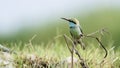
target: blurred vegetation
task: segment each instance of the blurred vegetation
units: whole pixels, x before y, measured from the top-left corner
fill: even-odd
[[[100,10],[97,10],[84,15],[83,13],[83,15],[79,14],[79,12],[74,15],[73,17],[75,17],[79,20],[82,27],[84,33],[87,34],[95,31],[104,27],[108,28],[108,29],[110,33],[111,34],[109,39],[111,40],[111,38],[113,39],[114,43],[115,46],[119,46],[120,42],[119,43],[120,37],[119,39],[120,32],[119,28],[120,22],[119,24],[120,20],[120,10],[112,9],[104,9]],[[33,29],[27,29],[23,28],[23,30],[22,30],[15,36],[11,38],[12,37],[8,38],[2,38],[1,36],[0,41],[0,43],[5,44],[7,43],[9,46],[9,42],[11,43],[15,43],[20,42],[20,41],[24,43],[25,41],[25,43],[29,41],[35,33],[37,36],[33,41],[32,40],[33,44],[38,44],[50,42],[48,41],[54,38],[53,37],[57,36],[59,34],[68,34],[69,36],[69,32],[68,29],[69,31],[68,25],[67,23],[59,18],[56,18],[59,20],[50,20],[45,23],[49,23],[48,24],[41,27],[42,26],[38,27],[37,27]],[[108,42],[109,40],[107,39],[106,41]]]
[[[11,44],[13,45],[9,47],[14,50],[17,53],[15,54],[12,53],[12,56],[14,60],[14,64],[16,67],[17,68],[40,68],[38,67],[42,65],[47,66],[51,66],[47,68],[69,68],[66,66],[70,66],[70,65],[69,61],[71,60],[66,61],[68,57],[70,57],[71,54],[70,53],[66,45],[65,47],[65,44],[61,43],[60,44],[60,40],[56,40],[55,42],[47,45],[42,44],[38,45],[34,45],[30,43],[24,44],[23,45],[22,50],[21,47],[21,43],[20,43],[16,45],[17,44]],[[82,50],[80,46],[77,46],[77,48],[82,58],[83,58],[90,68],[119,68],[120,66],[120,54],[118,50],[117,51],[116,53],[114,50],[114,46],[112,46],[113,44],[111,43],[107,49],[108,49],[108,53],[109,53],[107,57],[107,58],[104,59],[104,62],[102,62],[103,58],[105,54],[104,50],[99,47],[100,46],[95,46],[95,44],[90,42],[89,45],[89,47],[86,47],[86,50]],[[74,63],[75,68],[82,68],[80,64],[80,60],[78,60],[78,56],[74,54],[74,56],[78,61]],[[3,56],[1,57],[5,57],[7,56]],[[71,43],[70,41],[67,42]]]
[[[69,31],[68,23],[67,23],[59,18],[56,19],[58,20],[49,20],[46,22],[44,23],[49,23],[46,25],[37,27],[33,29],[33,28],[30,29],[24,28],[18,33],[15,36],[7,38],[1,37],[0,40],[0,44],[6,45],[8,47],[13,50],[17,52],[18,54],[13,57],[15,57],[15,61],[17,61],[17,63],[14,63],[19,67],[24,66],[24,64],[25,64],[29,67],[30,64],[27,64],[27,63],[32,60],[27,59],[27,61],[26,60],[26,56],[29,54],[32,54],[40,58],[41,57],[47,61],[49,62],[49,64],[61,62],[61,60],[62,60],[70,55],[70,52],[66,48],[68,47],[62,45],[65,45],[65,41],[64,43],[61,41],[64,41],[63,38],[53,41],[53,40],[56,36],[66,34],[70,36]],[[109,53],[107,58],[106,58],[104,63],[102,65],[101,64],[102,68],[116,68],[120,67],[120,55],[119,51],[120,45],[119,47],[120,41],[119,43],[120,38],[119,37],[120,33],[119,29],[120,21],[120,10],[118,10],[112,9],[114,10],[109,9],[106,9],[102,10],[97,10],[88,14],[82,15],[78,13],[72,16],[75,17],[79,20],[82,27],[84,33],[87,34],[91,33],[100,29],[106,27],[110,33],[109,35],[107,34],[106,33],[104,37],[103,35],[102,41],[107,48],[108,52]],[[94,42],[96,40],[86,39],[89,40],[86,44],[90,45],[88,46],[87,46],[85,51],[84,51],[81,49],[79,49],[79,51],[86,61],[91,68],[100,67],[101,58],[102,60],[103,58],[104,53],[103,50],[102,51],[101,47],[97,46],[98,44]],[[36,36],[30,43],[30,41],[35,34]],[[115,48],[116,46],[116,50]],[[36,62],[35,60],[34,62]]]

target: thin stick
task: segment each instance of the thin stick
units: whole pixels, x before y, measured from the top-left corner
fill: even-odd
[[[105,54],[104,58],[106,58],[108,54],[108,51],[107,50],[103,45],[100,40],[96,37],[91,36],[87,36],[83,35],[86,37],[88,37],[95,38],[105,51],[106,54]]]
[[[80,65],[81,63],[82,68],[90,68],[88,66],[80,55],[76,48],[75,47],[75,46],[72,40],[64,34],[64,39],[65,37],[67,41],[67,39],[70,40],[72,43],[72,48],[75,48],[72,50],[76,52],[75,53],[79,58],[81,60]],[[67,45],[69,48],[68,44],[67,42]],[[70,48],[70,50],[71,50],[71,49]]]
[[[73,51],[74,47],[73,46],[71,51],[70,47],[68,45],[69,45],[67,41],[67,36],[64,34],[63,36],[65,40],[68,48],[71,54],[71,68],[73,68]]]
[[[103,28],[101,29],[96,31],[91,33],[92,34],[87,34],[87,36],[91,36],[97,33],[101,33],[102,36],[104,31],[105,33],[109,34],[109,32],[105,29],[107,28]]]
[[[29,41],[29,45],[30,45],[32,50],[34,50],[33,43],[32,45],[33,38],[34,40],[37,35],[35,35],[37,34],[33,35],[31,39]]]

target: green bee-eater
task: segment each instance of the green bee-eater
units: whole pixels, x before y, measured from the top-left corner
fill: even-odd
[[[83,49],[85,49],[85,46],[83,42],[82,44],[82,41],[81,37],[83,36],[83,32],[80,25],[78,20],[75,18],[70,18],[72,19],[66,18],[61,18],[69,22],[70,33],[73,39],[75,45],[80,44]]]

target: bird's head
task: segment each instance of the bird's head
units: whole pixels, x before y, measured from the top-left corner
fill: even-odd
[[[79,25],[79,21],[75,18],[60,18],[69,22],[69,24]]]

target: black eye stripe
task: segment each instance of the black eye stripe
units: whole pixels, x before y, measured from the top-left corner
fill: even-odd
[[[69,21],[72,22],[75,24],[77,24],[72,20]]]

